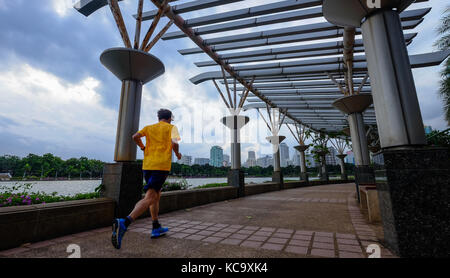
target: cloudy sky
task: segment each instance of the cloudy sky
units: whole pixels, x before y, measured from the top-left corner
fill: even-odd
[[[39,154],[52,153],[65,159],[84,156],[111,162],[113,158],[121,83],[100,64],[99,55],[106,49],[123,45],[109,9],[105,8],[86,18],[74,10],[72,0],[0,0],[0,155],[9,154],[24,156],[30,153]],[[205,54],[186,56],[179,55],[176,49],[195,47],[187,38],[169,41],[161,41],[150,51],[165,64],[166,73],[144,87],[140,122],[140,127],[156,122],[156,111],[163,107],[173,110],[183,139],[181,153],[195,157],[209,157],[210,146],[219,145],[229,154],[229,132],[218,122],[226,112],[218,95],[212,84],[193,85],[188,79],[206,70],[194,67],[193,62],[209,59]],[[446,125],[438,92],[441,66],[414,70],[414,74],[424,123],[436,129],[446,129]],[[416,30],[419,34],[409,49],[411,55],[434,51],[433,43],[438,39],[436,29],[445,8],[445,1],[431,0],[427,3],[417,4],[415,8],[431,6],[433,10]],[[248,150],[257,150],[257,156],[270,153],[271,149],[264,139],[268,134],[264,124],[253,111],[246,113],[251,119],[250,124],[243,129],[242,157],[245,162]],[[134,21],[131,15],[135,13],[137,0],[127,0],[120,3],[130,35],[134,39]],[[243,7],[241,2],[224,7],[186,14],[182,17],[190,18],[218,11],[226,11]],[[295,142],[287,129],[283,126],[281,133],[288,136],[287,143],[292,148]],[[246,1],[246,7],[274,1],[260,1]],[[153,9],[151,1],[145,1],[144,11]],[[307,23],[311,21],[301,21],[287,24],[294,25]],[[151,22],[145,22],[143,30],[147,29]],[[169,31],[176,31],[177,27],[173,25]],[[162,27],[168,19],[162,19]],[[249,32],[248,28],[240,32]],[[217,66],[210,70],[219,70]]]

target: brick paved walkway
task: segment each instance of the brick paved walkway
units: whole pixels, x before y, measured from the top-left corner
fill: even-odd
[[[122,250],[115,250],[110,243],[111,227],[104,228],[37,243],[30,244],[10,250],[0,252],[0,257],[68,257],[67,246],[76,243],[81,249],[81,257],[156,257],[195,258],[233,257],[242,258],[267,258],[312,257],[343,258],[365,258],[371,255],[366,252],[368,245],[375,244],[380,247],[381,257],[394,257],[390,251],[382,246],[383,237],[381,224],[369,224],[365,215],[360,210],[355,199],[354,184],[309,187],[272,192],[202,206],[161,215],[160,220],[163,225],[170,228],[169,234],[159,239],[150,239],[151,220],[147,218],[135,221],[124,238]]]

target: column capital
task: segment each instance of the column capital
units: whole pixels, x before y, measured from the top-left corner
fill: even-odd
[[[322,7],[324,16],[328,22],[332,23],[338,26],[349,27],[360,27],[364,18],[366,18],[381,9],[395,9],[399,12],[404,10],[416,0],[323,0],[323,5]]]

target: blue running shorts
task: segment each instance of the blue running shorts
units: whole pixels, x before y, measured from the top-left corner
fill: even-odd
[[[148,189],[152,189],[156,191],[156,192],[160,192],[169,174],[169,171],[151,170],[143,170],[143,175],[146,182],[146,184],[144,187],[144,192],[147,192]]]

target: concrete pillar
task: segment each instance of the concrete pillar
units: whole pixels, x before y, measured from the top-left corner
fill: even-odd
[[[142,165],[135,162],[137,148],[131,136],[139,130],[139,123],[142,89],[143,85],[163,74],[165,70],[164,66],[161,61],[152,55],[142,51],[124,48],[113,48],[103,52],[100,58],[101,63],[117,77],[122,81],[122,85],[116,140],[114,159],[117,163],[107,164],[104,166],[102,182],[105,186],[105,190],[103,196],[112,198],[117,202],[116,211],[116,217],[125,217],[131,212],[135,205],[142,198],[142,186],[143,182]]]
[[[309,182],[309,179],[307,171],[306,160],[305,151],[310,147],[307,145],[301,145],[293,147],[300,153],[300,170],[301,168],[300,175],[300,180],[303,181]]]
[[[287,137],[283,136],[271,136],[266,138],[272,145],[273,147],[273,151],[274,171],[272,177],[272,181],[280,184],[279,185],[280,190],[284,189],[284,182],[280,164],[280,155],[279,144]]]
[[[240,139],[240,131],[242,127],[246,125],[249,121],[249,117],[245,116],[235,115],[233,116],[229,116],[222,118],[222,123],[230,129],[231,137],[231,162],[232,164],[231,169],[228,174],[228,185],[233,186],[238,188],[238,196],[241,197],[245,196],[245,186],[244,173],[241,169],[241,162]]]

